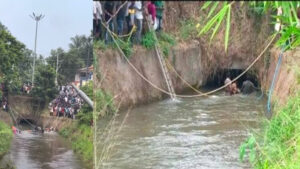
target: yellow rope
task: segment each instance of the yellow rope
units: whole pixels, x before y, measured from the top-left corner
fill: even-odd
[[[133,35],[132,34],[136,29],[136,25],[133,25],[132,29],[131,30],[128,34],[122,35],[117,35],[116,33],[112,32],[112,34],[116,37],[120,38],[125,37]]]
[[[122,50],[114,37],[112,36],[112,38],[118,49],[125,59],[129,64],[136,72],[139,76],[147,82],[153,87],[162,92],[169,95],[173,95],[167,91],[164,90],[154,84],[140,73],[135,66],[131,63]],[[232,82],[236,81],[238,79],[246,73],[260,58],[269,47],[277,36],[279,34],[277,33],[276,33],[268,44],[256,59],[238,76],[232,80]],[[209,92],[204,93],[196,95],[176,95],[177,97],[186,98],[190,98],[197,97],[206,96],[210,94],[214,93],[223,89],[227,87],[227,86],[231,84],[229,83]],[[112,32],[109,28],[106,27],[107,31],[112,35]]]
[[[179,74],[175,69],[170,63],[169,60],[165,59],[166,63],[166,64],[168,67],[168,68],[173,70],[173,71],[176,75],[177,76],[187,85],[192,89],[199,94],[203,94],[204,93],[200,91],[195,88],[185,80],[182,78],[183,77],[179,75]]]

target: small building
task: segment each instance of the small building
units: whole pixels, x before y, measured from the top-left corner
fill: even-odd
[[[93,80],[93,65],[87,68],[82,68],[78,70],[77,71],[75,75],[75,81],[72,83],[76,86],[79,87],[84,85],[89,81]]]

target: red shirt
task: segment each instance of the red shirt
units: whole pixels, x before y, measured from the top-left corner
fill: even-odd
[[[155,5],[151,2],[147,4],[149,5],[147,6],[149,14],[152,16],[153,23],[155,21],[156,13],[156,9]]]

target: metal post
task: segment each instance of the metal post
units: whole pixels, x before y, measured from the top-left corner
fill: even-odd
[[[93,102],[83,91],[78,88],[73,84],[71,84],[73,88],[77,91],[80,97],[92,108],[93,108]]]
[[[32,13],[34,14],[29,16],[36,21],[36,25],[35,38],[34,54],[33,62],[32,75],[32,80],[31,82],[33,87],[34,85],[34,81],[35,65],[36,57],[37,53],[36,55],[37,38],[38,23],[43,17],[44,19],[44,15],[40,14],[42,15],[36,16],[35,13]]]
[[[89,69],[88,71],[89,63],[89,38],[87,44],[88,53],[86,67],[86,78],[88,79],[86,79],[88,82],[89,74]]]

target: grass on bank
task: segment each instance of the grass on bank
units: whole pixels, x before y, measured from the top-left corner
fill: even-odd
[[[9,151],[11,143],[11,141],[13,137],[12,131],[10,127],[3,122],[0,121],[0,159]]]
[[[165,57],[169,55],[171,47],[177,44],[174,36],[168,33],[164,32],[159,32],[157,35],[159,45],[160,45],[161,50]],[[133,45],[129,38],[128,39],[116,38],[116,41],[127,58],[130,58],[133,52]],[[156,41],[155,40],[154,35],[154,31],[149,31],[142,35],[141,45],[147,49],[154,49]],[[98,41],[94,41],[94,49],[98,49],[104,51],[109,48],[116,49],[117,47],[115,43],[107,44],[102,40],[96,40]]]
[[[72,149],[73,149],[75,153],[79,154],[82,158],[84,162],[91,163],[93,159],[93,136],[92,129],[89,125],[83,124],[79,124],[77,121],[70,126],[66,127],[59,131],[59,134],[68,139],[72,144]]]
[[[249,137],[245,143],[241,145],[240,150],[240,157],[242,161],[247,155],[254,168],[261,169],[279,169],[283,168],[288,169],[293,169],[300,168],[300,92],[294,97],[289,99],[288,103],[278,111],[270,121],[267,121],[264,127],[264,131],[262,136],[253,136]]]

